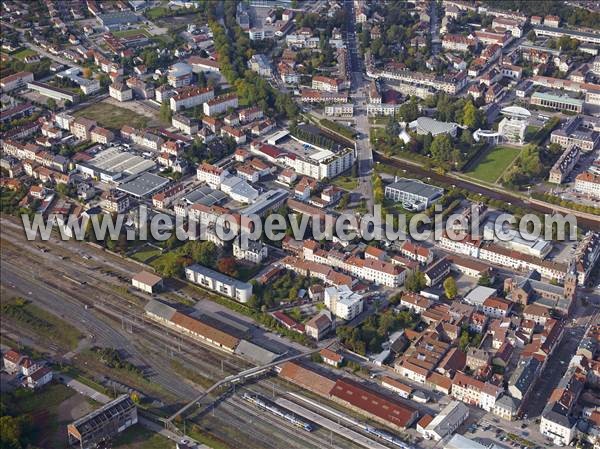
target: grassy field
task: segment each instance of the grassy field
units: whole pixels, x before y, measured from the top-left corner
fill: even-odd
[[[19,60],[24,60],[26,57],[35,55],[38,53],[33,50],[28,48],[19,51],[12,55],[15,58]]]
[[[504,172],[511,164],[520,153],[521,149],[499,146],[489,150],[485,154],[471,171],[465,173],[466,175],[479,180],[491,183],[496,182]]]
[[[331,181],[332,184],[336,186],[346,190],[351,191],[357,188],[358,186],[358,179],[347,176],[338,176]]]
[[[151,259],[155,257],[160,255],[161,253],[158,249],[154,248],[143,248],[143,249],[133,254],[131,257],[136,260],[140,262],[145,263]]]
[[[145,30],[141,28],[137,29],[135,29],[118,31],[114,31],[112,34],[116,37],[121,38],[133,36],[140,34],[142,34],[147,37],[151,37],[149,33]]]
[[[150,120],[150,118],[136,113],[128,109],[123,108],[104,102],[99,102],[82,109],[75,113],[75,117],[84,117],[98,122],[101,126],[113,129],[118,130],[124,125],[128,125],[138,129],[147,127]]]
[[[25,329],[43,337],[49,341],[57,345],[70,350],[75,348],[82,335],[79,330],[56,316],[48,312],[21,298],[13,298],[9,300],[5,300],[1,307],[1,312],[4,319],[17,324]]]

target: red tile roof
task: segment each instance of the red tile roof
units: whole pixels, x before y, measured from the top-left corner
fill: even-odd
[[[356,382],[349,379],[339,379],[331,391],[331,395],[360,409],[367,413],[378,417],[390,423],[401,428],[407,428],[418,416],[418,411],[391,398],[389,398]]]

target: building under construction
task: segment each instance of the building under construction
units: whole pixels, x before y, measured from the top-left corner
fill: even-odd
[[[79,419],[68,425],[68,436],[69,444],[84,449],[97,448],[100,444],[109,440],[119,433],[138,422],[137,415],[137,408],[135,404],[128,395],[122,395],[98,409]]]

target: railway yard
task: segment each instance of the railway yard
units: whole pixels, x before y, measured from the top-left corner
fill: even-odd
[[[167,413],[203,391],[204,387],[232,374],[248,369],[251,365],[237,357],[225,354],[167,329],[145,317],[143,308],[146,301],[143,296],[127,290],[129,276],[139,268],[132,263],[89,246],[67,241],[52,240],[38,244],[29,244],[14,222],[3,217],[2,222],[4,232],[0,243],[4,257],[12,262],[4,266],[2,272],[2,295],[22,297],[47,310],[57,314],[79,329],[85,337],[73,352],[61,354],[60,349],[31,333],[19,336],[48,351],[55,362],[68,357],[74,365],[85,373],[87,367],[79,362],[79,352],[93,346],[102,346],[114,348],[126,355],[128,361],[142,370],[144,380],[131,387],[160,401],[162,413]],[[259,410],[242,398],[241,392],[295,401],[287,392],[300,393],[300,389],[273,376],[262,376],[237,390],[219,391],[219,397],[210,395],[185,418],[188,427],[194,424],[203,432],[231,447],[261,448],[286,446],[291,448],[320,447],[348,448],[369,447],[382,447],[363,432],[362,438],[363,444],[353,443],[321,425],[317,425],[311,432],[299,432],[293,424],[265,410]],[[192,372],[206,385],[201,386],[178,373],[172,361],[186,368],[186,373]],[[13,337],[20,330],[3,320],[1,330],[3,336]],[[323,417],[323,423],[334,423],[335,415],[329,419],[313,407],[312,413]],[[69,245],[79,245],[76,251],[69,251]],[[272,427],[278,429],[277,433],[271,432]]]

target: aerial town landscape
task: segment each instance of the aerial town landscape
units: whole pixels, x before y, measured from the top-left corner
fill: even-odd
[[[589,0],[0,0],[0,275],[0,448],[229,449],[539,449],[565,447],[600,449],[600,1]]]

